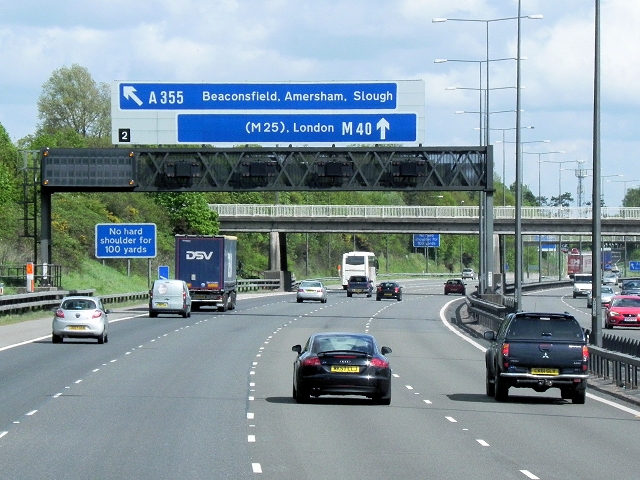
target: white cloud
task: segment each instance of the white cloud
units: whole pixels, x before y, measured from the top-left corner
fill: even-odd
[[[229,82],[424,79],[426,87],[427,139],[430,145],[466,145],[478,143],[478,115],[454,115],[454,110],[478,110],[478,90],[446,91],[448,86],[479,88],[477,64],[433,64],[436,58],[483,60],[486,56],[486,23],[455,22],[431,23],[437,17],[486,20],[512,17],[517,14],[517,0],[325,0],[321,1],[267,0],[101,0],[53,2],[26,0],[3,4],[0,26],[0,121],[14,140],[33,132],[37,121],[36,102],[42,86],[55,69],[77,63],[89,69],[96,81],[128,80]],[[580,0],[523,0],[522,14],[544,14],[544,20],[522,19],[522,54],[529,58],[522,63],[523,124],[537,127],[522,133],[525,140],[550,139],[549,149],[567,151],[564,157],[591,160],[593,85],[593,3]],[[638,148],[640,52],[640,32],[635,23],[640,16],[640,2],[602,0],[602,165],[612,173],[633,171]],[[491,21],[489,33],[491,59],[516,56],[516,21]],[[491,62],[491,87],[515,86],[515,61]],[[491,110],[515,109],[515,90],[490,91]],[[491,115],[492,128],[509,128],[515,125],[513,114]],[[513,178],[512,153],[508,154],[507,183]],[[524,179],[537,191],[537,173]],[[545,196],[556,195],[557,186],[549,186]],[[566,174],[566,185],[576,181]],[[492,132],[492,138],[501,138],[501,132]]]

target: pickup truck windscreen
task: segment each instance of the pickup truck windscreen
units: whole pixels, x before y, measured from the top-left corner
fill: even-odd
[[[507,333],[507,338],[515,340],[519,339],[552,341],[550,340],[578,341],[583,339],[583,333],[581,327],[577,322],[569,321],[565,319],[557,319],[551,318],[540,321],[538,318],[534,319],[529,319],[525,318],[516,318],[511,324]]]

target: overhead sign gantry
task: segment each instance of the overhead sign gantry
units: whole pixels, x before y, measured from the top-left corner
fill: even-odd
[[[282,145],[347,145],[372,143],[421,144],[424,140],[425,85],[421,80],[400,81],[251,83],[161,83],[116,81],[112,83],[112,140],[114,144],[170,145],[185,144],[214,144],[218,146],[234,146],[239,144]]]

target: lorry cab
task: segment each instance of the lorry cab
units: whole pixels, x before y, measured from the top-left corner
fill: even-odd
[[[150,291],[149,306],[149,317],[154,318],[161,314],[178,314],[185,318],[191,316],[191,297],[186,283],[180,280],[161,279],[154,281],[153,287]]]

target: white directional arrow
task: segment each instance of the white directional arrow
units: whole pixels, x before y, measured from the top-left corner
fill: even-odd
[[[388,122],[385,118],[381,118],[377,124],[377,126],[376,124],[377,129],[381,131],[381,137],[380,135],[381,140],[385,140],[386,136],[386,130],[390,129],[390,125]]]
[[[124,86],[123,89],[123,94],[126,99],[131,99],[136,102],[136,103],[139,107],[140,106],[144,103],[135,95],[136,89],[132,86]]]

